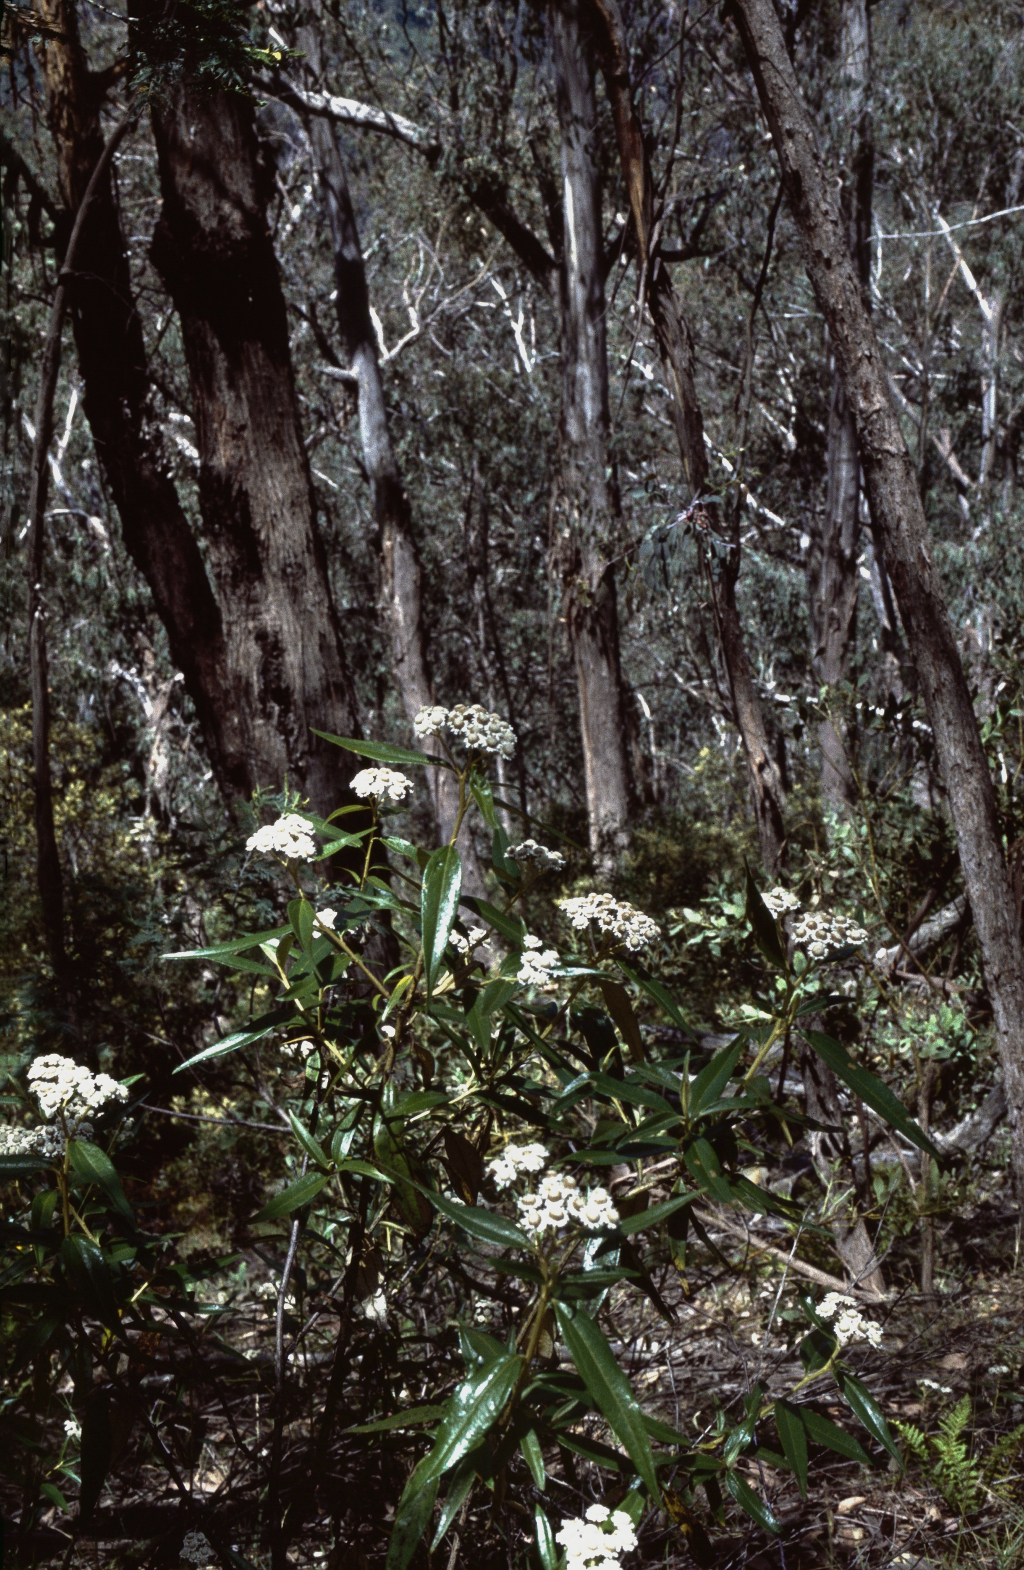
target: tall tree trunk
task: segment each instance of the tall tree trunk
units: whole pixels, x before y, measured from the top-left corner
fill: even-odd
[[[630,198],[646,292],[668,386],[672,390],[674,419],[683,467],[691,495],[717,535],[722,527],[717,503],[706,495],[709,471],[702,416],[694,381],[695,360],[692,333],[665,265],[651,250],[653,194],[640,123],[632,103],[629,68],[629,50],[617,0],[586,0],[598,48],[598,56],[612,108],[624,178]],[[784,788],[771,749],[763,713],[743,639],[735,592],[740,564],[738,530],[734,533],[725,570],[713,587],[717,627],[736,720],[746,756],[759,843],[764,864],[773,880],[778,876],[785,855]]]
[[[410,727],[420,708],[435,703],[423,617],[421,561],[412,527],[411,511],[392,442],[360,240],[347,183],[345,167],[333,124],[325,116],[308,114],[306,120],[315,171],[329,219],[334,261],[336,315],[343,353],[356,384],[361,444],[379,538],[383,601],[388,619],[395,681]],[[449,842],[458,815],[458,786],[448,770],[430,769],[428,783],[440,841]],[[322,74],[321,17],[318,7],[313,22],[299,29],[297,43],[305,55],[313,87],[320,87]],[[467,821],[459,838],[465,892],[481,896],[485,891],[484,876]]]
[[[822,685],[833,686],[846,679],[854,643],[859,584],[857,560],[860,534],[860,471],[856,427],[834,352],[830,347],[832,390],[828,427],[826,504],[820,537],[811,557],[809,578],[814,673]],[[845,167],[841,201],[847,222],[850,250],[857,263],[867,309],[868,299],[873,171],[873,132],[869,99],[871,67],[870,21],[867,0],[842,0],[840,13],[838,114],[840,143]],[[820,725],[822,795],[826,806],[838,814],[852,803],[856,793],[841,726],[828,717]]]
[[[630,844],[629,822],[633,796],[620,655],[615,571],[612,565],[620,501],[607,447],[610,429],[601,212],[593,51],[581,28],[579,0],[555,0],[552,10],[557,104],[561,134],[564,240],[559,278],[563,383],[555,552],[561,575],[567,626],[577,677],[591,848],[597,867],[608,872]]]
[[[102,475],[118,509],[126,548],[147,582],[167,634],[172,659],[183,674],[186,690],[193,702],[214,775],[227,798],[250,793],[254,784],[243,729],[228,679],[220,613],[208,581],[200,550],[181,508],[148,404],[150,386],[140,314],[132,292],[128,259],[109,168],[102,176],[82,231],[73,278],[69,279],[70,311],[84,393],[83,401]],[[54,142],[61,196],[70,213],[78,209],[103,144],[99,115],[109,80],[108,73],[89,73],[80,42],[76,10],[70,0],[42,0],[41,13],[52,31],[37,46],[48,92],[48,119]]]
[[[153,108],[163,204],[150,251],[178,311],[190,378],[200,461],[199,498],[214,589],[223,625],[228,680],[255,781],[270,788],[297,786],[320,812],[332,811],[343,795],[343,755],[313,735],[313,728],[358,735],[357,705],[340,641],[298,412],[282,287],[266,218],[269,179],[258,148],[252,103],[242,95],[178,85]]]
[[[863,470],[873,512],[883,535],[886,563],[914,660],[944,780],[993,1011],[1009,1110],[1014,1178],[1018,1203],[1024,1202],[1024,955],[988,765],[939,579],[928,549],[926,524],[914,468],[889,392],[885,366],[849,251],[834,172],[825,168],[771,0],[731,0],[747,56],[781,164],[788,199],[800,238],[806,270],[833,342],[856,423]]]

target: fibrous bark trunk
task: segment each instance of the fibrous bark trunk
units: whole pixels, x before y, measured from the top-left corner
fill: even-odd
[[[382,598],[390,632],[394,678],[410,728],[420,708],[436,702],[431,678],[423,616],[422,567],[412,525],[411,511],[392,442],[360,240],[347,182],[346,169],[333,124],[325,116],[313,114],[306,116],[314,167],[330,225],[334,263],[336,316],[343,354],[356,386],[361,446],[379,538]],[[449,842],[458,816],[458,785],[451,772],[440,768],[429,770],[428,783],[440,841]],[[459,838],[465,892],[477,895],[485,893],[484,876],[466,823]],[[297,41],[315,85],[320,85],[322,58],[318,12],[314,23],[300,28]]]
[[[227,678],[253,782],[277,790],[286,782],[307,796],[315,811],[330,812],[343,796],[343,755],[313,735],[313,727],[349,735],[359,734],[357,705],[340,640],[302,434],[290,356],[285,304],[266,216],[268,173],[260,156],[251,101],[239,94],[176,85],[153,109],[163,203],[150,252],[177,308],[190,378],[200,462],[199,494],[209,565],[223,626]]]
[[[171,654],[193,702],[214,776],[227,798],[249,793],[253,785],[240,722],[227,678],[223,628],[198,545],[181,508],[157,428],[148,408],[150,382],[139,310],[133,294],[127,253],[109,167],[101,179],[84,225],[69,289],[69,305],[84,393],[83,402],[101,472],[120,516],[125,546],[147,582],[167,633]],[[77,211],[104,142],[99,115],[109,79],[89,72],[79,38],[76,12],[69,0],[43,0],[41,10],[51,30],[37,47],[48,91],[48,120],[53,137],[61,196],[69,212]]]
[[[581,27],[579,0],[557,0],[552,9],[557,103],[561,136],[564,242],[559,273],[563,396],[560,430],[560,471],[554,519],[555,553],[561,576],[567,627],[577,678],[591,849],[596,865],[607,872],[630,844],[629,823],[633,792],[620,657],[616,581],[612,559],[620,502],[609,456],[609,414],[603,257],[593,50]]]
[[[830,348],[832,388],[827,440],[827,495],[821,531],[808,563],[814,673],[823,686],[833,686],[847,679],[855,635],[859,582],[857,559],[860,534],[860,469],[855,422],[835,356]],[[873,175],[873,135],[869,100],[871,61],[870,19],[866,0],[843,0],[840,13],[838,114],[844,169],[841,203],[847,223],[851,253],[855,257],[867,306],[870,261],[868,242],[870,236]],[[822,796],[827,807],[838,814],[855,800],[855,783],[844,745],[843,727],[829,716],[820,725]]]
[[[885,558],[924,699],[945,784],[992,1007],[1009,1109],[1013,1168],[1018,1202],[1024,1201],[1024,955],[988,765],[939,578],[928,548],[927,529],[913,465],[889,391],[885,367],[849,249],[834,173],[825,167],[771,0],[732,0],[732,6],[780,163],[809,278],[833,342],[856,423],[863,470],[873,512],[883,534]]]

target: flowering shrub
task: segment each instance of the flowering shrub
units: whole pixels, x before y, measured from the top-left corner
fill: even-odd
[[[409,1297],[446,1277],[476,1305],[455,1317],[450,1356],[422,1366],[420,1397],[396,1385],[376,1413],[347,1432],[412,1446],[397,1487],[386,1570],[406,1570],[422,1541],[437,1546],[464,1516],[475,1489],[494,1489],[495,1513],[510,1490],[524,1505],[505,1524],[511,1541],[528,1534],[545,1570],[584,1570],[619,1570],[665,1503],[692,1512],[701,1489],[716,1519],[724,1490],[767,1533],[779,1525],[747,1464],[774,1429],[773,1466],[790,1467],[807,1488],[810,1443],[870,1460],[859,1440],[799,1397],[806,1380],[829,1377],[877,1455],[899,1454],[872,1395],[842,1359],[847,1345],[878,1346],[881,1330],[853,1291],[802,1300],[804,1379],[785,1395],[753,1386],[741,1417],[705,1435],[675,1430],[645,1413],[601,1317],[639,1292],[660,1303],[650,1270],[663,1262],[685,1272],[689,1236],[709,1223],[708,1208],[768,1215],[793,1234],[793,1269],[806,1220],[797,1204],[753,1181],[767,1152],[801,1134],[801,1115],[772,1093],[763,1069],[797,1031],[864,1103],[924,1150],[929,1143],[892,1094],[834,1041],[800,1023],[822,1005],[818,966],[867,936],[839,917],[803,918],[787,891],[747,889],[746,918],[772,976],[772,1006],[713,1053],[701,1052],[680,1004],[655,974],[662,933],[646,913],[602,890],[561,895],[550,884],[563,859],[531,839],[511,847],[496,817],[485,765],[515,744],[507,723],[475,705],[422,711],[415,731],[442,739],[440,755],[334,738],[371,762],[351,782],[368,809],[344,808],[326,820],[292,809],[248,838],[248,852],[276,860],[286,898],[282,925],[170,958],[229,966],[252,978],[252,1012],[182,1066],[192,1077],[232,1054],[249,1055],[288,1133],[290,1174],[250,1223],[273,1242],[275,1278],[250,1290],[253,1313],[274,1311],[270,1437],[261,1452],[240,1456],[266,1504],[265,1529],[277,1564],[313,1511],[354,1364],[353,1336],[388,1338],[410,1317]],[[152,1455],[180,1479],[171,1432],[175,1412],[138,1399],[138,1375],[162,1344],[201,1357],[200,1280],[175,1256],[173,1239],[149,1235],[117,1175],[118,1129],[130,1088],[50,1054],[28,1065],[18,1119],[0,1130],[0,1171],[11,1185],[5,1287],[10,1370],[32,1358],[53,1396],[70,1370],[75,1415],[60,1405],[60,1448],[48,1474],[31,1458],[24,1474],[34,1509],[64,1497],[53,1478],[80,1478],[80,1513],[89,1518],[110,1463],[109,1402],[122,1402],[145,1431]],[[392,831],[418,768],[451,769],[461,806],[452,841],[428,852]],[[478,812],[492,835],[493,899],[464,894],[458,836],[467,813]],[[185,1560],[245,1566],[214,1515],[186,1502]],[[574,1453],[588,1469],[588,1489],[607,1498],[552,1523],[545,1479]],[[324,1385],[309,1399],[306,1438],[294,1438],[306,1338],[325,1315],[334,1326]],[[662,1019],[683,1047],[655,1053],[647,1026]],[[332,1283],[314,1313],[301,1303],[309,1280]],[[226,1312],[234,1288],[222,1287],[202,1312]],[[64,1456],[81,1420],[81,1469]],[[527,929],[530,923],[559,932],[559,948]],[[367,825],[346,828],[346,814],[362,810]]]

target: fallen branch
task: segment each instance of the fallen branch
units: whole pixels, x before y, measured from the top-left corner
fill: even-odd
[[[840,1279],[800,1260],[751,1233],[749,1229],[727,1221],[716,1213],[704,1212],[694,1208],[693,1213],[705,1228],[720,1230],[743,1241],[749,1248],[768,1254],[778,1259],[795,1272],[833,1291],[876,1305],[888,1302],[888,1298],[845,1283]]]

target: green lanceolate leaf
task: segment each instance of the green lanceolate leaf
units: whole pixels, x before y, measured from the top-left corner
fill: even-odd
[[[73,1234],[64,1238],[60,1251],[61,1264],[69,1281],[88,1313],[100,1319],[112,1329],[117,1330],[120,1326],[120,1317],[115,1298],[110,1270],[100,1248],[89,1239]]]
[[[872,1395],[865,1385],[853,1375],[842,1369],[837,1369],[835,1376],[841,1392],[855,1414],[865,1428],[887,1451],[902,1470],[903,1460],[886,1420]]]
[[[291,928],[284,926],[254,934],[249,934],[231,942],[194,950],[165,953],[160,958],[165,961],[187,958],[206,958],[217,959],[268,943],[275,942],[289,932]]]
[[[631,1062],[639,1064],[643,1063],[646,1057],[639,1025],[629,995],[624,987],[618,982],[603,979],[598,983],[607,1011],[626,1043]]]
[[[365,740],[340,737],[314,729],[314,734],[331,743],[363,757],[397,767],[411,767],[428,765],[450,768],[445,759],[382,743]]]
[[[416,1467],[408,1480],[398,1505],[384,1570],[405,1570],[429,1524],[438,1489],[439,1478],[437,1473],[426,1473],[424,1460]]]
[[[549,1521],[541,1506],[538,1503],[535,1507],[535,1531],[538,1553],[543,1570],[558,1570],[560,1558]]]
[[[44,1169],[50,1164],[44,1157],[27,1153],[19,1153],[0,1157],[0,1181],[10,1179],[29,1176]]]
[[[697,1139],[684,1150],[684,1161],[693,1176],[704,1191],[712,1195],[721,1202],[729,1204],[733,1203],[733,1196],[727,1179],[722,1175],[720,1161],[714,1149],[706,1139]]]
[[[726,1486],[733,1497],[750,1518],[765,1530],[774,1535],[778,1535],[780,1531],[780,1524],[769,1506],[734,1469],[725,1473]]]
[[[875,1112],[912,1143],[941,1163],[944,1158],[918,1124],[907,1112],[898,1098],[880,1078],[853,1062],[842,1045],[829,1036],[817,1031],[806,1030],[802,1033],[813,1049],[833,1071]]]
[[[798,1485],[802,1498],[807,1499],[808,1456],[807,1433],[799,1410],[783,1400],[777,1400],[774,1409],[774,1415],[785,1459],[796,1475]]]
[[[315,1198],[330,1179],[329,1174],[319,1173],[308,1173],[289,1185],[253,1217],[255,1222],[268,1221],[287,1215],[308,1204]]]
[[[619,1232],[628,1235],[656,1226],[666,1220],[682,1207],[691,1203],[699,1197],[699,1192],[694,1190],[672,1198],[635,1215],[621,1218],[616,1228]]]
[[[769,963],[780,968],[784,968],[785,958],[775,921],[764,902],[748,867],[746,875],[746,903],[745,914],[759,948]]]
[[[541,1446],[535,1430],[531,1427],[520,1436],[520,1449],[530,1471],[536,1486],[543,1491],[546,1486],[546,1470]]]
[[[456,846],[442,846],[430,856],[423,876],[421,894],[421,916],[424,963],[428,1000],[441,967],[442,958],[458,908],[462,881],[461,861]]]
[[[641,1410],[626,1376],[619,1366],[604,1335],[594,1320],[581,1309],[570,1310],[567,1305],[555,1303],[555,1313],[561,1334],[592,1399],[627,1452],[655,1502],[660,1502],[660,1493],[654,1461]]]
[[[463,1205],[422,1186],[421,1191],[438,1210],[472,1236],[496,1245],[506,1247],[530,1248],[530,1240],[527,1234],[512,1222],[494,1212]]]
[[[179,1073],[203,1061],[235,1051],[262,1039],[277,1027],[292,1021],[294,1012],[288,1007],[278,1007],[258,1017],[247,1030],[235,1032],[217,1041],[175,1068],[172,1072]]]
[[[724,1087],[733,1074],[743,1046],[742,1037],[718,1051],[690,1084],[688,1102],[690,1116],[695,1118],[720,1097]]]
[[[306,1129],[293,1112],[289,1112],[289,1119],[296,1138],[305,1153],[321,1171],[329,1170],[330,1162],[325,1152],[311,1133]]]
[[[859,1462],[870,1467],[871,1460],[868,1454],[856,1439],[828,1419],[822,1416],[807,1406],[795,1408],[811,1442],[824,1446],[845,1457]]]
[[[523,1366],[524,1359],[516,1354],[508,1354],[489,1361],[465,1380],[452,1395],[445,1416],[435,1435],[434,1446],[421,1463],[428,1475],[439,1476],[459,1461],[483,1439],[509,1400]]]
[[[363,1424],[357,1425],[343,1430],[349,1434],[369,1434],[414,1426],[439,1420],[444,1415],[446,1408],[442,1405],[426,1405],[408,1408],[401,1412]]]
[[[435,1550],[447,1532],[470,1492],[476,1479],[477,1471],[476,1463],[482,1456],[471,1454],[467,1455],[455,1470],[450,1481],[443,1506],[440,1512],[438,1523],[431,1545],[431,1553]]]
[[[487,826],[493,830],[497,829],[497,820],[491,783],[484,774],[475,769],[469,779],[470,789],[474,800]]]
[[[73,1139],[68,1141],[68,1153],[70,1164],[77,1176],[100,1187],[106,1195],[114,1209],[128,1220],[133,1220],[133,1211],[125,1195],[118,1175],[109,1157],[103,1150],[88,1142]]]

